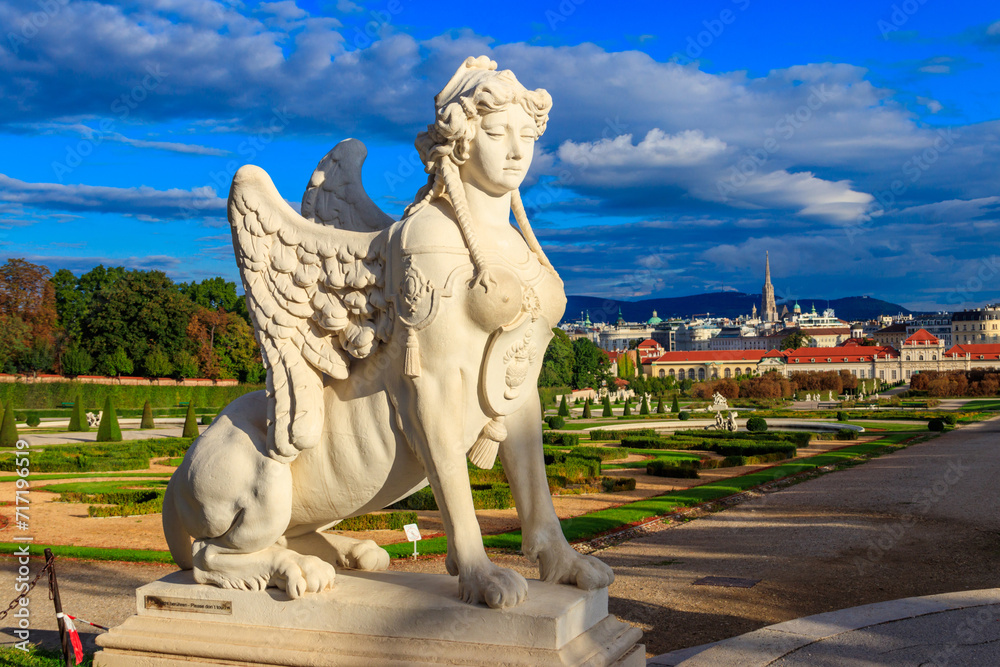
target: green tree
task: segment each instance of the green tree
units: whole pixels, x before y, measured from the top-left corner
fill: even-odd
[[[636,373],[635,365],[630,355],[624,352],[618,355],[617,365],[618,377],[628,380],[630,380],[635,377]]]
[[[648,402],[647,398],[644,396],[641,403],[639,415],[648,415],[650,414]]]
[[[199,371],[197,358],[189,352],[181,350],[173,358],[174,374],[181,379],[198,377]]]
[[[657,404],[656,411],[657,414],[665,414],[666,412],[662,397],[660,397]]]
[[[157,378],[160,377],[168,377],[173,371],[173,365],[167,355],[160,346],[154,344],[151,348],[143,364],[149,377]]]
[[[574,361],[572,379],[572,388],[581,389],[590,387],[596,389],[606,385],[610,376],[609,371],[610,361],[606,353],[589,340],[583,337],[572,342],[574,354]]]
[[[545,353],[541,370],[539,376],[538,387],[563,387],[570,386],[573,381],[574,353],[574,346],[566,333],[560,329],[553,328],[553,337],[548,346]]]
[[[179,285],[179,291],[190,299],[194,303],[212,311],[221,310],[228,312],[233,312],[239,309],[238,303],[244,300],[237,293],[236,284],[221,277],[215,277],[204,280],[200,283],[183,283]]]
[[[82,291],[77,289],[78,278],[68,269],[59,269],[50,280],[54,288],[55,304],[58,323],[69,340],[76,342],[80,341],[82,330],[82,323],[86,313],[86,298]]]
[[[30,349],[29,345],[31,334],[31,327],[18,316],[0,314],[0,373],[7,370],[16,371],[15,362],[22,355]]]
[[[613,412],[610,397],[609,395],[605,395],[603,405],[602,417],[613,417]]]
[[[796,349],[809,346],[814,342],[813,338],[809,336],[801,330],[798,330],[793,333],[783,338],[780,347],[781,350]]]
[[[570,412],[567,403],[566,395],[563,395],[558,409],[558,415],[564,417],[570,416]]]
[[[100,423],[96,440],[98,442],[119,442],[123,439],[112,399],[110,394],[106,399]]]
[[[71,343],[63,352],[60,360],[62,371],[65,375],[71,376],[84,375],[90,372],[93,367],[93,360],[89,353],[85,350],[79,347],[76,343]]]
[[[169,357],[188,347],[187,328],[192,314],[197,306],[184,296],[164,273],[159,271],[123,271],[119,277],[108,284],[102,284],[92,295],[82,328],[82,342],[90,354],[100,360],[111,356],[119,346],[128,351],[131,358],[140,362],[145,361],[153,344],[159,345]],[[146,368],[134,369],[146,375]]]
[[[582,417],[586,419],[592,418],[591,403],[589,398],[586,398],[584,404]]]
[[[182,435],[185,438],[189,438],[198,437],[199,433],[193,402],[189,402],[187,410]]]
[[[678,398],[678,396],[675,392],[673,399],[671,408],[671,412],[676,414],[680,412],[680,408]]]
[[[78,394],[71,410],[69,425],[67,430],[70,432],[87,432],[90,428],[88,420],[87,422],[85,411],[82,400],[82,395]]]
[[[117,377],[123,375],[128,375],[132,373],[134,368],[133,362],[128,356],[121,345],[110,354],[104,355],[98,362],[98,371],[104,375]]]
[[[3,413],[3,418],[0,424],[0,447],[14,447],[19,438],[18,434],[13,406],[13,399],[7,403]]]
[[[631,409],[629,399],[626,398],[625,401],[624,405],[623,414],[625,416],[631,416]]]
[[[149,400],[146,400],[143,407],[140,429],[151,429],[155,428],[155,424],[151,406]]]

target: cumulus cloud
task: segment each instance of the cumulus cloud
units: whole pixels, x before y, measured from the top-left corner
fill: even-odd
[[[558,148],[558,156],[565,162],[577,167],[595,164],[605,167],[639,168],[680,167],[700,164],[726,151],[726,143],[715,137],[708,137],[700,130],[687,130],[673,135],[667,134],[655,127],[637,144],[632,144],[632,134],[626,134],[610,139],[602,139],[596,142],[575,143],[567,140]]]
[[[114,213],[135,216],[146,216],[151,219],[225,218],[226,200],[218,196],[213,188],[207,186],[188,190],[177,189],[159,190],[144,186],[126,188],[88,185],[65,185],[53,183],[29,183],[0,174],[0,198],[8,202],[49,210],[77,212]]]

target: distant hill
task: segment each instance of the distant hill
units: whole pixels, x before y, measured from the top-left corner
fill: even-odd
[[[657,298],[638,301],[626,301],[587,296],[569,296],[564,320],[576,320],[582,312],[588,311],[592,322],[612,322],[617,319],[619,310],[626,321],[645,321],[651,317],[654,309],[662,319],[709,314],[714,317],[726,317],[733,318],[743,315],[749,315],[754,305],[761,311],[761,296],[757,294],[746,294],[738,292],[720,292],[669,298]],[[821,298],[801,298],[797,300],[803,311],[808,311],[814,304],[819,314],[826,308],[833,308],[838,318],[850,321],[871,319],[880,315],[908,314],[912,312],[900,305],[867,296],[856,296],[829,300]],[[784,303],[781,297],[776,296],[779,314]],[[790,312],[794,304],[793,300],[787,304]]]

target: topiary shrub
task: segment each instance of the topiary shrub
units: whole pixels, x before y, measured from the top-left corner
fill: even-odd
[[[570,413],[565,394],[563,396],[558,409],[558,415],[564,417],[570,416]]]
[[[848,421],[848,417],[846,413],[842,411],[837,411],[836,416],[837,421],[842,421],[840,422]]]
[[[665,414],[666,410],[661,396],[658,401],[656,409],[656,413],[659,414]]]
[[[746,427],[749,432],[765,432],[768,428],[766,421],[763,417],[755,416],[751,416],[747,421]]]
[[[155,424],[151,407],[150,402],[146,400],[143,407],[140,429],[151,429],[155,428]]]
[[[679,413],[680,411],[678,396],[674,394],[672,403],[671,412],[674,413]]]
[[[690,419],[690,413],[687,411],[680,411],[678,414],[678,419],[682,420],[686,420]]]
[[[70,432],[84,432],[89,431],[90,427],[86,417],[81,395],[78,394],[71,411],[69,426],[67,430]]]
[[[10,401],[4,410],[2,422],[0,425],[0,447],[14,447],[19,438],[19,435],[16,426],[12,403]]]
[[[648,402],[646,397],[644,396],[641,404],[639,414],[642,415],[649,415],[650,413]]]
[[[952,414],[948,414],[943,417],[944,420],[947,425],[954,426],[958,424],[958,419],[956,415]]]
[[[564,428],[565,424],[565,419],[561,416],[551,416],[546,419],[546,423],[548,424],[549,428],[558,430]]]
[[[624,404],[623,415],[624,416],[631,416],[631,410],[630,403],[628,399],[626,399]]]
[[[839,429],[835,436],[835,440],[858,440],[858,432],[852,429],[848,429]]]
[[[613,412],[609,395],[605,396],[603,406],[602,417],[613,417]]]
[[[19,412],[15,413],[15,418],[16,422],[26,422],[27,418],[27,413],[23,412]]]
[[[189,438],[198,437],[200,433],[198,427],[195,415],[193,401],[188,404],[182,435],[182,437]]]
[[[201,426],[202,425],[209,425],[212,423],[213,419],[210,415],[203,415],[200,419]]]
[[[36,427],[40,425],[41,419],[35,414],[30,414],[26,420],[26,424],[30,427]]]
[[[585,400],[583,410],[582,416],[584,419],[588,419],[592,418],[592,414],[590,401],[589,398]]]
[[[106,399],[96,440],[98,442],[118,442],[123,440],[120,428],[111,396],[109,395]]]
[[[939,418],[934,418],[928,421],[928,430],[934,432],[939,432],[943,431],[945,427],[945,423],[943,419]]]

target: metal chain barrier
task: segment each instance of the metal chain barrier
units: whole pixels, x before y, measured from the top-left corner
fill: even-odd
[[[44,574],[51,569],[54,558],[47,560],[45,564],[39,571],[29,585],[27,590],[19,595],[9,604],[7,608],[0,613],[0,620],[4,620],[7,616],[16,606],[20,604],[20,600],[28,596]],[[51,598],[51,589],[50,591],[50,600]]]

